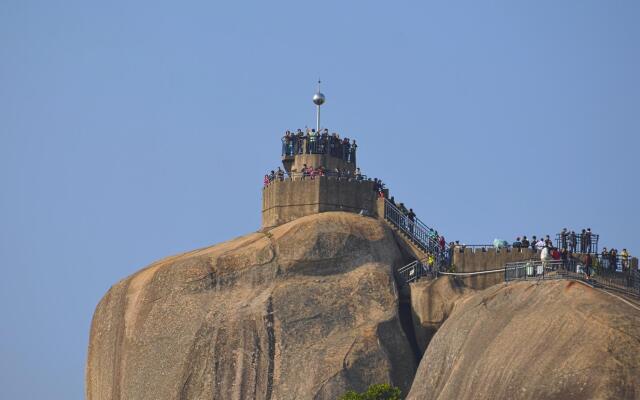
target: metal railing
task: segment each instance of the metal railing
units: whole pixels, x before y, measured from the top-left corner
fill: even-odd
[[[338,138],[331,135],[325,135],[321,134],[310,136],[299,136],[295,135],[291,136],[286,136],[282,138],[282,150],[281,152],[283,157],[294,156],[301,154],[326,154],[335,157],[342,158],[344,161],[355,164],[356,160],[356,150],[358,146],[353,142]]]
[[[624,272],[630,269],[637,269],[637,265],[634,261],[634,257],[629,255],[625,256],[618,254],[614,258],[609,255],[604,257],[602,254],[592,255],[594,269],[598,270],[614,272]]]
[[[433,229],[429,227],[417,218],[411,219],[387,199],[385,199],[384,208],[384,218],[410,237],[414,242],[420,248],[425,252],[430,252],[436,257],[436,261],[439,262],[441,253],[438,241],[439,238]]]
[[[590,233],[590,241],[580,233],[576,233],[574,237],[569,233],[563,234],[559,232],[556,236],[556,247],[566,249],[574,253],[598,253],[599,234]]]
[[[535,279],[551,279],[566,278],[575,268],[572,261],[552,260],[548,261],[534,260],[527,261],[507,263],[504,268],[504,273],[505,281]]]
[[[438,274],[438,270],[435,266],[429,267],[425,260],[416,260],[408,264],[397,270],[397,272],[401,279],[401,284],[408,284],[417,280],[423,277],[432,278],[436,278]]]
[[[614,290],[636,296],[640,296],[640,272],[636,269],[629,269],[619,272],[601,269],[596,266],[588,267],[578,260],[570,259],[565,261],[561,260],[544,261],[538,260],[532,260],[520,262],[506,263],[504,270],[505,281],[536,279],[573,279],[586,281],[596,286]]]
[[[318,172],[320,171],[314,171],[313,173],[309,172],[297,172],[285,173],[280,177],[276,175],[273,179],[270,179],[268,183],[265,183],[265,186],[274,182],[291,181],[310,180],[325,177],[340,180],[358,182],[372,182],[374,180],[363,174],[358,175],[349,173],[330,171]]]

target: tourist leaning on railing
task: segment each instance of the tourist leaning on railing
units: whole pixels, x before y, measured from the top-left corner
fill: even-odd
[[[325,176],[335,178],[339,181],[358,182],[373,182],[374,190],[376,190],[381,197],[384,193],[384,184],[381,180],[376,178],[373,180],[360,172],[359,167],[355,173],[352,173],[349,169],[345,168],[341,170],[337,168],[333,171],[326,171],[323,166],[316,168],[304,164],[301,171],[296,171],[286,172],[279,167],[264,176],[263,182],[264,186],[268,186],[272,182],[277,180],[282,181],[286,179],[293,180],[304,180],[308,178],[313,179],[316,177],[323,177]]]
[[[629,254],[626,249],[624,247],[621,253],[621,262],[623,271],[627,271],[629,267]]]
[[[300,129],[293,133],[287,130],[282,138],[282,156],[293,156],[297,154],[327,154],[341,158],[345,161],[351,163],[355,163],[356,159],[356,150],[357,146],[355,140],[352,141],[348,138],[341,139],[337,133],[330,134],[326,128],[321,132],[317,132],[313,129],[308,128],[305,133]]]

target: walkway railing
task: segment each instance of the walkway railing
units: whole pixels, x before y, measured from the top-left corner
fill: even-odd
[[[422,260],[416,260],[400,268],[397,272],[400,278],[400,284],[405,285],[414,282],[423,277],[432,279],[437,278],[441,275],[449,275],[462,277],[490,273],[503,273],[505,282],[524,280],[539,280],[570,279],[584,281],[594,286],[608,289],[640,298],[640,271],[636,269],[629,269],[619,272],[594,268],[588,269],[577,259],[543,261],[535,259],[526,261],[507,263],[504,267],[485,271],[466,272],[460,273],[443,271],[438,266],[430,267]]]
[[[596,269],[592,268],[589,270],[579,262],[575,260],[561,261],[549,261],[531,260],[529,261],[506,263],[504,270],[505,281],[540,279],[573,279],[586,281],[597,286],[618,291],[635,296],[640,296],[640,271],[630,269],[620,272]]]
[[[530,261],[514,262],[505,264],[504,273],[505,281],[535,279],[554,279],[568,277],[572,270],[576,270],[572,263],[565,263],[561,260],[546,261],[534,260],[528,260]],[[574,277],[579,278],[579,274]]]

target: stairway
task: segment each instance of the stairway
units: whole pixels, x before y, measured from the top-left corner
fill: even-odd
[[[395,205],[387,199],[384,199],[384,220],[402,240],[401,241],[410,249],[409,252],[414,254],[416,258],[413,262],[399,269],[398,272],[407,283],[418,279],[423,276],[432,274],[433,271],[428,271],[426,263],[429,253],[435,257],[434,270],[437,270],[444,262],[444,255],[440,248],[438,241],[438,237],[435,230],[429,227],[416,217],[412,220]]]

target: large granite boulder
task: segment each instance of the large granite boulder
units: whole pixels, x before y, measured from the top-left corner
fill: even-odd
[[[423,354],[433,336],[449,316],[452,312],[457,300],[474,291],[466,287],[461,279],[456,278],[449,276],[441,276],[438,280],[423,279],[409,285],[413,327],[415,334],[417,346]]]
[[[548,281],[544,282],[524,282],[497,285],[462,298],[455,303],[451,313],[432,339],[422,359],[409,395],[407,399],[419,400],[438,399],[640,399],[640,311],[632,305],[603,292],[574,281]]]
[[[161,260],[114,285],[98,304],[92,323],[86,377],[86,395],[89,400],[120,399],[334,399],[349,389],[364,390],[369,384],[388,382],[408,392],[416,367],[414,355],[399,321],[397,292],[392,272],[403,260],[392,234],[381,221],[348,213],[333,212],[304,217],[266,232],[254,233],[225,243]]]

